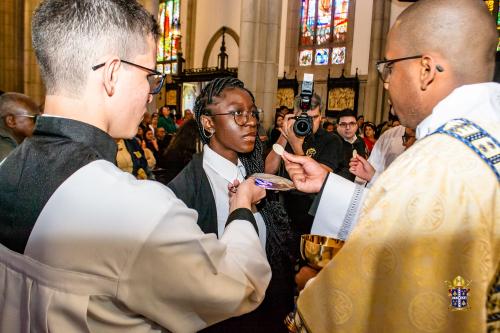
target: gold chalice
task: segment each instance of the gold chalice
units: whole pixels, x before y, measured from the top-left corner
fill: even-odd
[[[308,265],[317,270],[321,269],[328,264],[328,263],[340,250],[344,244],[343,240],[336,239],[324,236],[308,234],[301,235],[300,250],[302,258],[307,261]]]
[[[330,261],[340,250],[344,244],[343,240],[336,239],[324,236],[308,234],[301,235],[300,248],[300,252],[303,259],[307,261],[308,265],[317,270],[320,270],[327,265]],[[290,332],[294,333],[298,332],[295,319],[296,311],[295,309],[285,318],[284,322]]]

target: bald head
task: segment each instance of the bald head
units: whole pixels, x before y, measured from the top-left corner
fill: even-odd
[[[37,104],[31,99],[27,96],[23,94],[13,92],[9,92],[0,96],[0,118],[4,118],[9,115],[13,115],[14,116],[26,114],[30,115],[39,114],[39,108]]]
[[[11,134],[16,141],[20,143],[27,137],[31,136],[33,132],[35,122],[33,116],[40,113],[38,105],[27,96],[19,93],[6,93],[0,96],[0,127]]]
[[[408,55],[415,55],[429,53],[437,54],[446,60],[450,68],[445,69],[451,71],[457,83],[466,84],[491,81],[494,75],[495,55],[498,38],[495,22],[482,0],[421,0],[406,9],[398,18],[390,32],[390,37],[395,44],[404,49]]]

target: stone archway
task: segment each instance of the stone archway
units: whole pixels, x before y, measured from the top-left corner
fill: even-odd
[[[237,33],[232,29],[228,27],[223,26],[218,30],[215,33],[209,41],[204,53],[203,58],[202,64],[202,68],[204,68],[208,67],[208,63],[210,55],[213,49],[216,42],[222,35],[224,33],[232,37],[236,43],[239,48],[239,37]]]

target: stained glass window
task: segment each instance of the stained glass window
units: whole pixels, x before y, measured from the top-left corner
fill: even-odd
[[[349,0],[335,0],[334,28],[334,37],[336,40],[343,41],[345,40],[347,31]]]
[[[323,48],[321,49],[316,49],[315,58],[315,64],[318,65],[327,65],[329,62],[329,49],[327,48]]]
[[[159,0],[159,9],[158,20],[160,28],[160,36],[157,49],[157,62],[162,62],[176,60],[177,58],[177,48],[176,44],[178,40],[175,35],[179,29],[179,19],[180,0]]]
[[[312,64],[312,50],[304,50],[300,52],[299,58],[299,62],[300,66],[308,66]]]
[[[316,44],[321,45],[329,42],[331,38],[331,12],[332,0],[327,0],[325,1],[320,1],[318,4],[318,17],[317,21]]]
[[[345,63],[346,47],[336,47],[332,49],[332,64],[343,64]]]
[[[315,14],[316,0],[302,0],[302,8],[301,23],[302,21],[301,28],[302,26],[301,35],[301,45],[312,45],[314,40],[315,30]]]
[[[336,49],[335,61],[331,64],[343,64],[345,61],[345,55],[346,51],[345,44],[347,37],[349,19],[348,19],[350,0],[301,0],[300,36],[299,45],[299,66],[322,65],[328,65],[330,54],[334,55],[334,49]]]

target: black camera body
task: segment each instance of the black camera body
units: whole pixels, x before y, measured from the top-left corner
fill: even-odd
[[[295,117],[295,122],[293,128],[293,130],[296,136],[303,137],[310,135],[312,132],[313,125],[311,117],[307,115],[306,111],[301,111],[303,112],[299,115]]]
[[[311,102],[313,95],[313,74],[309,74],[305,73],[302,85],[300,96],[299,106],[301,110],[301,113],[295,117],[295,122],[293,128],[295,135],[302,137],[310,135],[312,132],[313,126],[313,122],[311,117],[307,113],[311,108]]]

